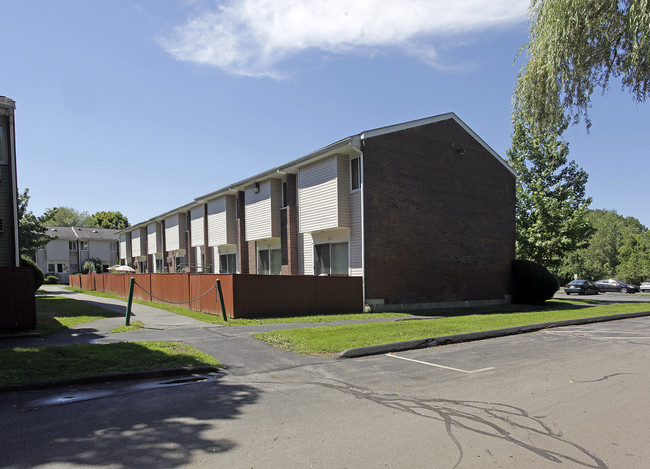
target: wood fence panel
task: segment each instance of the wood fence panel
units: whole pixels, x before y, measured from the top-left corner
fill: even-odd
[[[103,274],[94,274],[94,287],[96,291],[100,291],[103,292],[105,291],[104,286],[104,281],[105,275]]]
[[[220,279],[222,291],[224,298],[224,303],[228,317],[233,318],[234,311],[233,306],[233,274],[190,274],[190,292],[191,300],[202,295],[211,288],[215,287],[211,292],[197,300],[190,303],[190,309],[206,313],[218,315],[222,315],[220,303],[217,299],[217,294],[215,285],[217,279]]]
[[[128,295],[128,281],[129,277],[123,274],[104,274],[104,283],[105,291],[116,293],[119,297],[126,298]]]
[[[134,276],[136,285],[134,286],[134,290],[133,297],[138,300],[152,302],[151,291],[151,274],[134,274],[134,275],[128,275],[129,279]],[[128,296],[128,289],[127,291],[127,298]]]
[[[72,274],[74,275],[69,275],[69,285],[75,288],[81,288],[81,277],[80,275]]]
[[[2,287],[0,290],[0,329],[30,329],[36,327],[36,318],[34,284],[34,272],[32,267],[6,267],[0,267],[0,284]]]
[[[94,289],[93,275],[91,274],[83,274],[79,277],[81,277],[81,288],[87,290],[94,290],[95,288]]]
[[[189,274],[183,273],[169,273],[167,274],[152,274],[151,281],[151,290],[152,296],[159,298],[167,302],[177,303],[189,301]],[[153,301],[160,301],[154,297]],[[185,307],[189,307],[186,305],[179,305]]]

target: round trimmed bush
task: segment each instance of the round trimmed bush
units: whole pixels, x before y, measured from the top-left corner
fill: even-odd
[[[20,263],[21,267],[32,267],[34,270],[34,291],[38,290],[44,282],[44,275],[42,271],[38,265],[30,258],[22,254]]]
[[[558,288],[558,283],[554,275],[552,274],[543,266],[531,261],[521,260],[515,260],[513,264],[514,284],[513,302],[519,304],[542,304],[547,300],[553,297]]]
[[[58,284],[59,282],[59,280],[57,276],[55,275],[47,275],[44,280],[44,283],[47,284]]]

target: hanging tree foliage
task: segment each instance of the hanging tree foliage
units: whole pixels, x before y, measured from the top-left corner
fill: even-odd
[[[650,0],[532,0],[530,11],[530,40],[519,53],[527,55],[528,61],[521,69],[515,91],[514,102],[515,112],[526,116],[528,121],[535,123],[543,129],[558,129],[565,123],[577,123],[584,118],[588,130],[591,124],[588,114],[593,91],[598,87],[606,92],[612,78],[620,78],[623,90],[630,92],[637,102],[644,102],[650,91]]]

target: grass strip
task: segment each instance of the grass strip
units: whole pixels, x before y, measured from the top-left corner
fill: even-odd
[[[231,326],[276,324],[295,323],[301,322],[308,323],[322,323],[331,321],[361,319],[381,318],[404,317],[411,316],[411,313],[400,313],[396,312],[378,313],[361,313],[339,314],[310,315],[286,317],[264,318],[252,318],[230,319],[224,323],[222,316],[204,313],[195,311],[169,304],[154,302],[150,302],[134,299],[132,302],[161,309],[183,316],[189,317],[206,323],[227,325]],[[111,292],[100,292],[96,291],[79,289],[74,287],[64,287],[67,290],[104,298],[118,299],[126,302],[125,298],[120,297],[116,294]]]
[[[605,305],[575,308],[567,308],[504,314],[478,314],[432,319],[356,324],[284,330],[255,334],[255,337],[276,347],[303,355],[330,356],[351,348],[474,332],[557,321],[644,311],[650,310],[649,303]],[[553,303],[554,305],[565,303],[560,300]]]
[[[17,348],[0,350],[0,386],[33,383],[47,381],[135,371],[144,371],[183,367],[206,366],[222,366],[215,358],[188,345],[173,342],[155,341],[146,342],[72,345],[63,347]]]
[[[72,326],[97,320],[112,317],[120,316],[121,314],[116,312],[83,302],[60,296],[36,295],[35,300],[36,304],[37,324],[36,332],[43,336],[49,335]]]
[[[132,321],[129,326],[123,325],[116,328],[109,332],[114,333],[118,333],[127,332],[143,328],[145,324],[141,321]]]

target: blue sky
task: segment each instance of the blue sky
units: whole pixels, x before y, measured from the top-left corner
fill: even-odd
[[[69,206],[81,211],[119,210],[136,224],[218,189],[311,152],[340,139],[370,129],[453,111],[503,157],[511,139],[510,101],[520,62],[513,62],[518,49],[528,39],[526,0],[464,0],[438,2],[431,0],[313,0],[165,1],[35,0],[23,1],[1,0],[4,46],[1,50],[0,94],[15,99],[19,187],[30,189],[30,209],[39,216],[48,207]],[[590,135],[580,125],[566,131],[572,158],[589,173],[588,193],[593,199],[592,208],[616,209],[622,215],[635,217],[650,228],[650,206],[646,184],[650,176],[650,149],[644,144],[650,121],[650,104],[637,104],[614,83],[606,96],[594,96]]]

